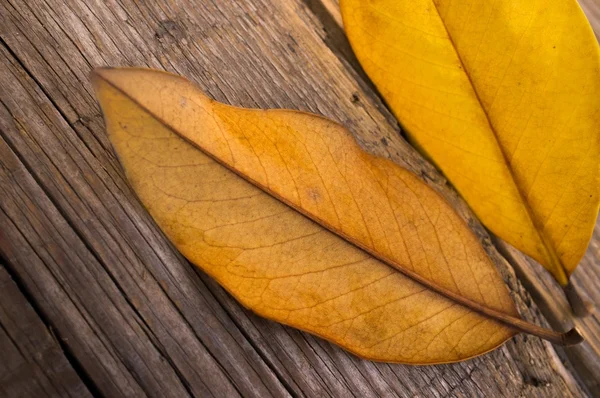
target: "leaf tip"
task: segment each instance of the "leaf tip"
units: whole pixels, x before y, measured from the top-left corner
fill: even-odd
[[[107,71],[112,69],[116,69],[113,67],[97,67],[93,69],[92,69],[90,73],[90,78],[94,79],[93,78],[102,76],[106,70]]]
[[[100,80],[104,79],[105,72],[115,68],[109,67],[99,67],[92,69],[89,74],[89,78],[91,82],[94,89],[94,90],[98,91],[98,85]]]

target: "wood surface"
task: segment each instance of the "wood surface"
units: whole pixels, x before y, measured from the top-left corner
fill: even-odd
[[[149,66],[185,75],[218,101],[245,107],[300,109],[322,114],[347,126],[365,149],[403,164],[443,194],[469,223],[504,276],[523,318],[547,326],[538,308],[484,230],[442,176],[404,141],[398,126],[358,66],[343,35],[335,2],[324,0],[167,1],[3,0],[0,4],[0,254],[4,268],[0,268],[0,345],[12,353],[0,369],[0,394],[10,396],[234,396],[530,396],[548,397],[598,395],[598,350],[592,347],[598,335],[598,319],[594,317],[577,323],[591,343],[575,349],[560,350],[535,338],[520,335],[494,352],[463,363],[425,367],[382,364],[362,360],[318,338],[260,318],[241,307],[211,279],[185,261],[162,234],[129,187],[105,134],[104,124],[87,75],[96,66]],[[596,236],[574,282],[599,302],[600,236]],[[525,280],[541,270],[501,243],[497,243]],[[536,295],[549,321],[564,330],[573,319],[561,306],[553,319],[548,303]],[[547,299],[563,299],[549,281]]]
[[[2,352],[2,361],[0,361],[0,396],[39,396],[92,397],[90,392],[67,358],[65,353],[47,325],[33,308],[27,298],[2,264],[0,264],[0,289],[1,293],[0,308],[0,352]]]

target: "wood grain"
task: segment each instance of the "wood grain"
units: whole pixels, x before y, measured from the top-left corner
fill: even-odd
[[[461,364],[420,367],[382,364],[361,360],[322,340],[259,318],[242,308],[214,282],[186,262],[171,246],[129,189],[108,142],[102,120],[87,77],[93,66],[149,66],[185,75],[219,101],[246,107],[282,107],[312,111],[337,120],[350,128],[364,148],[408,167],[445,195],[476,232],[504,276],[524,318],[544,325],[538,310],[466,206],[445,183],[444,179],[403,140],[395,122],[367,83],[327,36],[339,31],[324,27],[317,15],[301,1],[270,2],[261,0],[221,3],[205,2],[88,2],[81,0],[11,0],[0,3],[0,251],[11,269],[31,292],[31,297],[102,396],[185,396],[189,395],[310,396],[583,396],[586,390],[562,364],[551,345],[521,335],[491,354]]]
[[[85,383],[76,372],[50,330],[40,318],[2,264],[0,264],[0,289],[2,296],[0,303],[0,352],[2,352],[2,361],[0,361],[0,395],[7,398],[27,396],[78,397],[88,397],[92,396]]]

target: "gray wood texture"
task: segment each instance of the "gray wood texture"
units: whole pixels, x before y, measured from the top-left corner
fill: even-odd
[[[321,0],[168,1],[4,0],[0,2],[0,252],[5,267],[19,284],[10,281],[13,293],[0,290],[0,301],[16,296],[14,308],[24,308],[18,323],[36,322],[36,336],[51,330],[59,343],[49,341],[54,357],[37,363],[33,352],[44,351],[41,345],[11,356],[5,369],[15,369],[21,361],[32,368],[29,378],[39,380],[40,390],[30,390],[0,373],[0,390],[17,387],[13,396],[87,394],[106,396],[433,396],[581,396],[597,394],[597,350],[580,348],[591,360],[582,370],[574,353],[557,349],[537,339],[520,335],[494,352],[463,363],[425,367],[383,364],[362,360],[318,338],[260,318],[243,308],[205,274],[188,263],[171,245],[130,190],[106,136],[99,108],[93,97],[87,74],[96,66],[148,66],[185,75],[218,101],[248,107],[300,109],[322,114],[347,126],[366,150],[390,158],[418,174],[421,178],[444,195],[469,223],[504,276],[523,318],[547,326],[538,308],[477,220],[440,174],[403,140],[397,124],[361,71],[344,38],[335,2]],[[598,241],[596,236],[576,282],[598,301]],[[21,336],[23,326],[10,324],[1,312],[0,329]],[[0,344],[21,348],[19,339],[0,337]],[[590,319],[589,333],[597,333],[597,318]],[[556,327],[566,328],[571,319],[567,314]],[[523,259],[508,256],[518,270]],[[28,299],[38,311],[28,310]]]
[[[65,397],[91,397],[89,390],[71,365],[59,343],[52,334],[52,330],[41,319],[2,264],[0,264],[0,350],[2,357],[0,364],[0,396],[5,397],[34,396]]]

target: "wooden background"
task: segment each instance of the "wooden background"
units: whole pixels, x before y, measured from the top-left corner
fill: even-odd
[[[574,321],[558,286],[536,265],[500,241],[492,240],[445,180],[404,141],[398,126],[357,64],[343,33],[336,0],[201,0],[143,1],[121,0],[0,0],[0,397],[85,396],[357,396],[528,396],[551,397],[600,395],[600,320],[597,315]],[[575,322],[588,342],[565,350],[522,334],[492,353],[462,363],[425,367],[382,364],[361,360],[320,339],[258,317],[241,307],[212,280],[181,257],[158,229],[127,184],[105,134],[103,121],[87,77],[92,68],[100,66],[150,66],[187,76],[218,101],[248,107],[301,109],[324,115],[347,126],[365,149],[403,164],[444,195],[471,225],[502,273],[524,319],[564,331]],[[600,232],[598,228],[587,254],[573,280],[578,289],[600,304]],[[585,1],[586,11],[599,22],[600,7],[596,0]]]

